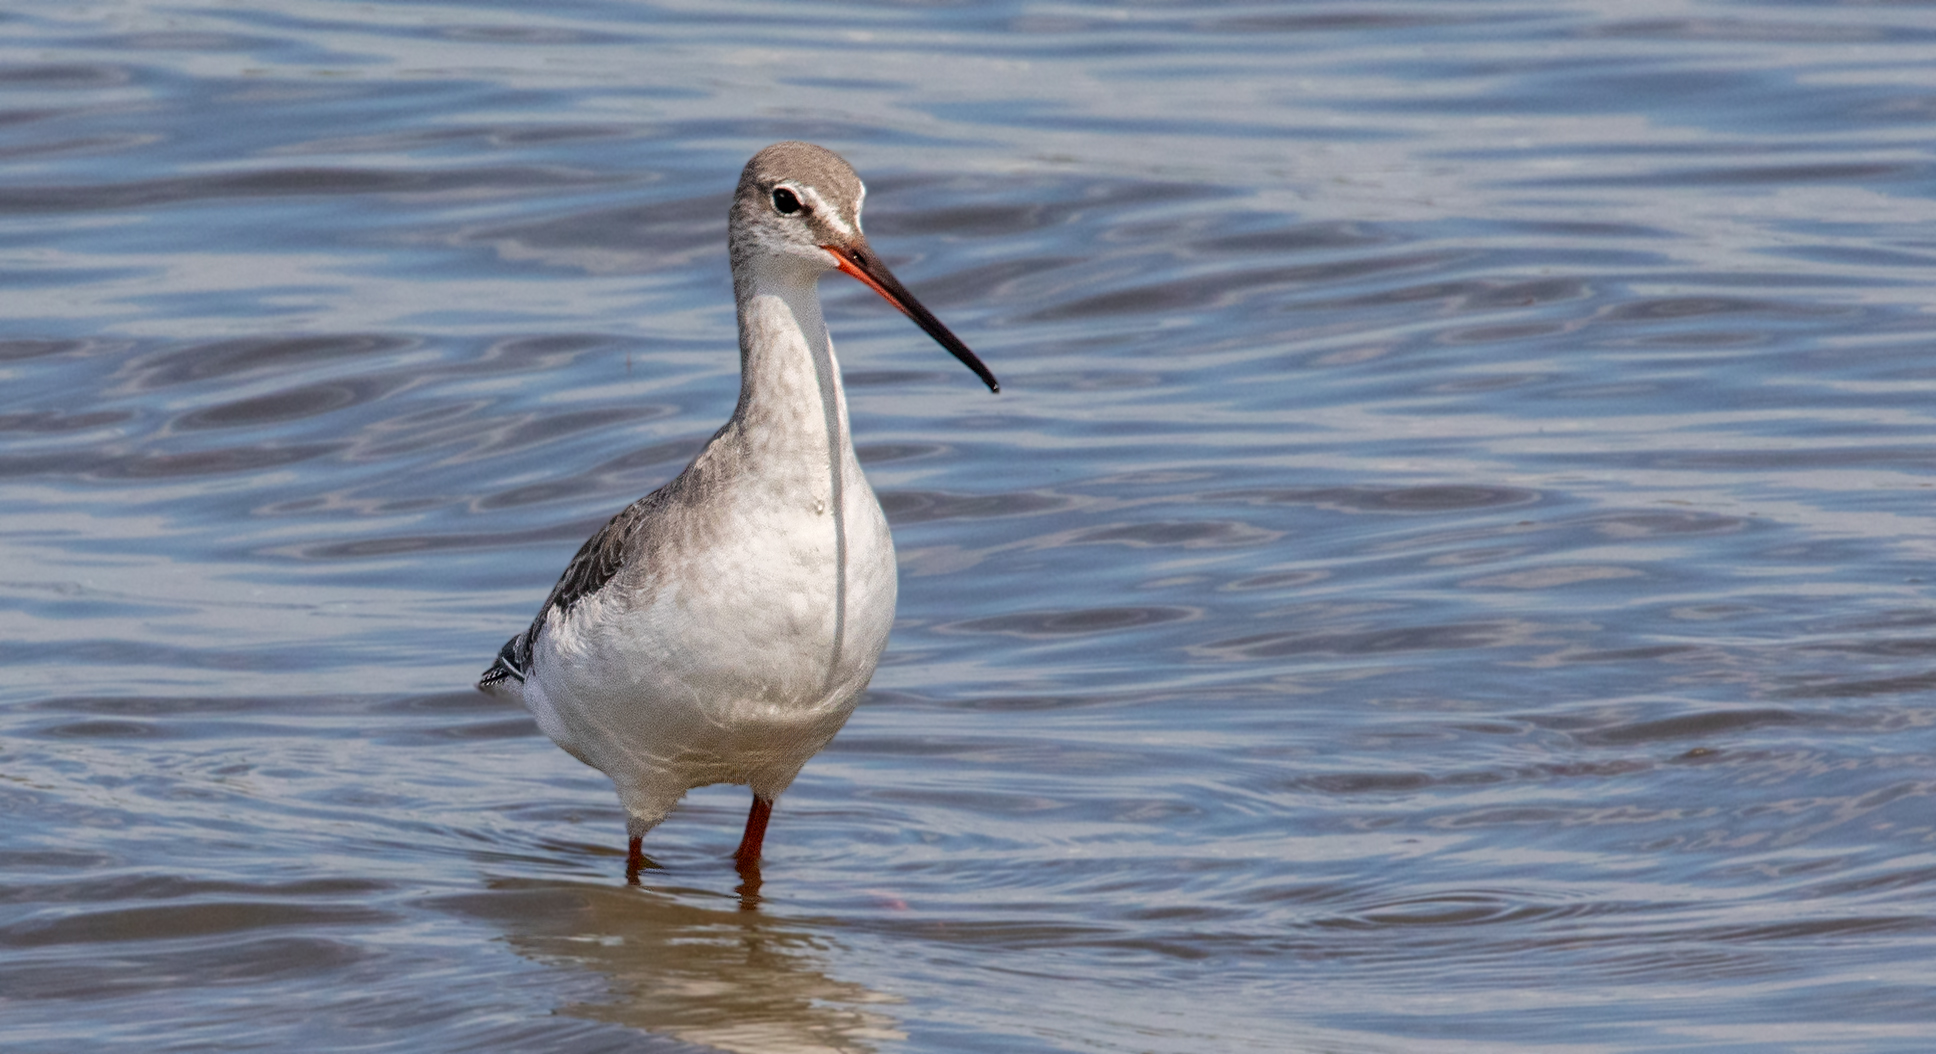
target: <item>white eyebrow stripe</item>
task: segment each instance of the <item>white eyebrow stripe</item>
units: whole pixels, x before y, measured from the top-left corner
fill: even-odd
[[[803,185],[798,188],[800,193],[810,199],[816,213],[830,226],[850,237],[854,236],[859,232],[833,209],[827,206],[825,201],[813,187]]]

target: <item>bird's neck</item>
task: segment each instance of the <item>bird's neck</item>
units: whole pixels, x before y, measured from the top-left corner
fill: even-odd
[[[733,420],[744,437],[766,447],[786,447],[825,466],[852,460],[846,405],[838,365],[823,317],[817,291],[818,272],[783,264],[747,268],[735,283],[741,356],[741,389]]]

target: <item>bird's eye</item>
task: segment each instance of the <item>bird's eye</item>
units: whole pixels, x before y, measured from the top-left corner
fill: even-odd
[[[772,203],[776,211],[784,215],[790,215],[798,212],[803,208],[800,201],[792,189],[781,187],[774,190],[771,197]]]

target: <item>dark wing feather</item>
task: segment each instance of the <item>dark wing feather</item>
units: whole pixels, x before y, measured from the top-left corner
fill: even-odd
[[[648,499],[642,499],[615,516],[581,546],[542,605],[534,627],[542,624],[547,613],[554,607],[566,612],[581,599],[596,592],[614,577],[623,565],[632,529],[639,521]]]
[[[522,633],[507,641],[500,650],[492,666],[485,671],[477,684],[478,689],[489,691],[495,685],[507,679],[513,679],[521,683],[525,680],[525,670],[522,662],[518,657],[518,647],[526,634]]]
[[[581,599],[595,593],[610,581],[622,567],[636,530],[660,499],[661,492],[656,492],[639,500],[616,515],[584,543],[570,562],[530,625],[504,645],[497,659],[480,680],[479,687],[486,687],[510,677],[523,681],[539,634],[553,608],[566,613]]]

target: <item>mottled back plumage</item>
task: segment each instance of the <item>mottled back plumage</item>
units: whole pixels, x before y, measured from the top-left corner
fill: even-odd
[[[640,499],[616,515],[581,546],[527,628],[507,641],[493,664],[480,678],[479,687],[487,689],[508,677],[522,682],[530,662],[533,648],[547,620],[553,613],[566,614],[581,599],[597,592],[614,578],[626,561],[636,530],[661,498],[663,489]]]

